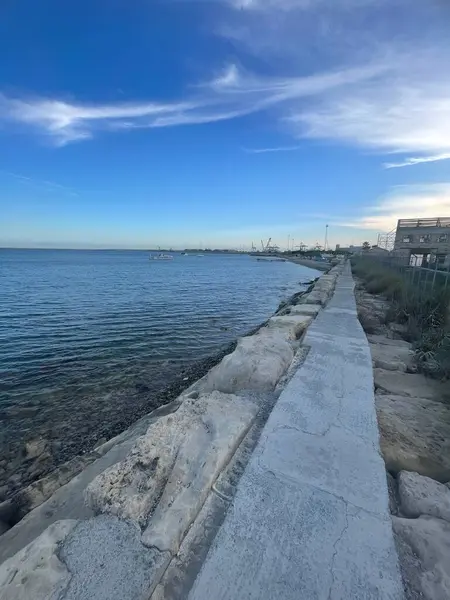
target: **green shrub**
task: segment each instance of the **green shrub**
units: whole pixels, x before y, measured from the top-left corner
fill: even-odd
[[[408,339],[415,343],[418,364],[424,372],[438,376],[450,377],[450,287],[448,291],[438,284],[433,288],[417,282],[411,281],[409,275],[384,266],[375,259],[366,257],[354,257],[352,261],[352,268],[355,275],[364,281],[366,290],[372,294],[383,294],[392,303],[385,316],[386,323],[395,322],[407,325]]]

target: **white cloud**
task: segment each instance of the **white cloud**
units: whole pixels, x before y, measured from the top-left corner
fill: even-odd
[[[125,127],[127,123],[135,126],[154,127],[160,117],[171,117],[173,121],[189,122],[189,116],[194,120],[199,117],[198,111],[202,108],[204,103],[198,102],[178,102],[165,104],[152,102],[142,103],[91,105],[85,105],[44,98],[31,98],[27,99],[9,98],[0,94],[0,118],[6,121],[11,121],[33,126],[51,136],[57,145],[63,145],[69,142],[90,138],[95,130],[103,126],[114,125],[120,127],[121,122]]]
[[[420,156],[387,163],[385,167],[390,168],[446,159],[450,158],[450,77],[441,74],[425,76],[424,64],[414,65],[414,55],[404,55],[356,66],[326,71],[303,77],[266,77],[254,75],[232,65],[211,81],[196,87],[194,98],[164,103],[152,102],[87,105],[54,99],[36,98],[29,99],[0,97],[1,119],[27,126],[31,126],[43,132],[59,145],[92,137],[100,129],[118,130],[138,128],[149,128],[208,123],[232,119],[257,111],[268,110],[280,123],[284,130],[295,138],[313,138],[350,144],[384,153],[419,153]],[[291,146],[286,147],[254,149],[254,153],[290,150]]]
[[[230,64],[227,68],[222,71],[219,75],[208,84],[211,87],[216,90],[219,90],[237,86],[241,80],[239,72],[237,66],[234,64]]]
[[[385,68],[379,65],[322,73],[308,77],[274,78],[257,77],[240,71],[232,64],[218,77],[196,88],[197,96],[189,100],[161,103],[156,102],[85,105],[52,99],[38,98],[23,99],[0,96],[1,119],[34,127],[50,136],[57,145],[62,145],[75,141],[91,138],[98,129],[122,129],[145,128],[207,123],[235,118],[293,100],[322,93],[346,84],[356,83],[372,77]]]
[[[405,167],[406,166],[411,166],[423,163],[435,162],[450,159],[450,153],[443,153],[443,154],[419,157],[412,157],[404,159],[402,162],[396,162],[384,163],[384,168],[388,169]]]
[[[242,10],[265,11],[288,11],[298,9],[303,9],[320,8],[327,6],[334,8],[343,9],[363,7],[369,4],[379,3],[384,0],[224,0],[234,8]]]
[[[430,218],[450,216],[450,182],[429,184],[396,186],[373,207],[368,208],[365,214],[359,218],[345,223],[341,222],[338,224],[350,227],[372,230],[379,232],[387,232],[394,229],[399,218]]]
[[[121,130],[203,124],[232,119],[263,110],[273,126],[295,139],[308,138],[349,145],[385,154],[400,154],[400,159],[385,161],[386,169],[448,159],[450,155],[450,72],[447,66],[450,61],[450,46],[437,35],[429,35],[411,42],[411,33],[405,25],[420,24],[422,30],[434,33],[435,20],[415,6],[411,8],[406,0],[394,0],[390,3],[378,0],[228,0],[238,10],[220,11],[233,15],[236,32],[242,26],[251,46],[256,36],[258,49],[271,37],[277,42],[277,59],[271,64],[273,45],[269,43],[259,61],[261,72],[254,73],[232,63],[207,83],[189,87],[188,96],[166,102],[149,100],[144,102],[83,104],[73,101],[51,98],[0,97],[0,120],[43,132],[55,143],[60,145],[93,137],[100,130]],[[397,15],[398,30],[389,37],[385,25],[394,26],[388,9],[405,5],[406,11]],[[294,144],[250,150],[255,153],[287,151],[298,146]],[[280,53],[292,51],[295,61],[279,61]],[[317,14],[310,8],[323,7]],[[368,22],[375,26],[368,31]],[[428,3],[423,10],[430,11]]]
[[[377,77],[366,78],[356,86],[351,83],[316,91],[314,99],[308,102],[293,97],[281,107],[278,116],[285,131],[298,138],[304,137],[346,144],[386,154],[397,153],[407,157],[393,161],[386,161],[388,168],[407,166],[446,159],[450,153],[450,72],[448,68],[450,53],[445,25],[448,15],[438,1],[412,3],[404,0],[249,0],[242,2],[230,0],[232,5],[240,8],[219,31],[237,47],[251,53],[270,68],[274,65],[279,69],[302,72],[316,64],[328,65],[332,70],[346,72],[358,65],[380,64],[389,67]]]
[[[411,164],[432,157],[436,160],[447,158],[450,151],[450,98],[448,94],[450,78],[444,74],[430,72],[428,77],[425,70],[414,69],[414,56],[404,57],[402,65],[378,80],[369,81],[350,90],[344,89],[335,94],[325,95],[315,107],[294,111],[289,120],[291,125],[298,127],[297,134],[301,136],[345,142],[367,148],[373,148],[379,151],[399,153],[419,152],[424,154],[421,160],[413,160]]]

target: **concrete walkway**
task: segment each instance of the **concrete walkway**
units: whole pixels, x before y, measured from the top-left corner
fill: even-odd
[[[341,600],[402,599],[403,592],[391,527],[384,463],[380,454],[374,400],[371,356],[366,338],[357,318],[352,276],[348,264],[338,280],[334,296],[309,329],[304,343],[310,347],[308,357],[281,395],[266,425],[253,455],[240,481],[235,499],[189,595],[189,600],[291,600]]]

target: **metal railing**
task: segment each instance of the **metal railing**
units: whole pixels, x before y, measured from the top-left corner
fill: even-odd
[[[398,222],[398,228],[421,227],[450,227],[450,217],[438,217],[434,218],[410,219],[400,219]]]
[[[445,289],[450,288],[450,263],[444,269],[437,259],[431,255],[430,261],[424,261],[423,257],[419,256],[412,256],[408,259],[400,256],[377,256],[371,255],[370,258],[388,268],[395,271],[400,272],[401,276],[413,285],[417,286],[425,291],[431,291],[438,287]]]

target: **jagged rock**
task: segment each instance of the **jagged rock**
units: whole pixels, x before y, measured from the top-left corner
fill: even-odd
[[[311,304],[297,304],[290,308],[289,314],[294,315],[307,315],[313,317],[317,316],[322,307],[318,303],[317,305]]]
[[[329,298],[329,294],[323,290],[318,290],[314,289],[313,291],[308,294],[304,297],[304,304],[318,304],[324,306]]]
[[[329,293],[331,292],[335,284],[336,278],[332,276],[328,276],[326,275],[319,278],[319,279],[314,286],[314,290],[323,290]]]
[[[418,557],[421,572],[415,575],[414,580],[419,589],[412,590],[418,598],[422,597],[428,600],[448,600],[450,596],[450,524],[446,521],[432,517],[422,516],[416,519],[406,519],[393,516],[392,519],[394,531],[403,543],[407,544]]]
[[[424,399],[440,399],[442,392],[441,384],[436,381],[428,379],[423,375],[419,374],[411,374],[399,372],[394,372],[376,368],[374,371],[374,376],[375,388],[385,393],[404,396],[416,397]]]
[[[415,518],[421,515],[426,515],[450,521],[450,490],[444,485],[428,477],[420,475],[414,472],[402,471],[399,475],[399,482],[398,489],[400,500],[402,513],[409,517]]]
[[[269,329],[280,330],[287,333],[289,339],[294,340],[299,338],[312,321],[312,317],[307,315],[288,315],[286,316],[276,316],[269,319],[268,325]]]
[[[370,347],[374,367],[392,371],[398,370],[404,372],[412,365],[413,353],[403,345],[395,346],[396,345],[376,344],[372,344],[371,342]]]
[[[0,600],[46,600],[59,598],[69,583],[71,575],[64,564],[60,561],[56,553],[59,545],[77,525],[77,520],[63,520],[53,524],[32,542],[0,566]]]
[[[258,407],[247,399],[241,397],[214,392],[200,395],[198,399],[187,398],[175,413],[161,418],[149,427],[146,434],[139,438],[126,458],[101,474],[87,487],[85,494],[86,501],[95,511],[110,513],[136,522],[142,527],[149,525],[142,538],[145,544],[154,546],[161,550],[171,549],[175,551],[192,520],[198,512],[218,475],[226,465],[256,416]]]
[[[396,474],[403,470],[414,471],[442,482],[448,481],[450,477],[450,405],[427,399],[385,394],[376,394],[375,398],[380,434],[380,444],[386,467],[391,473]]]
[[[222,361],[209,372],[201,383],[199,389],[206,392],[216,390],[226,393],[234,393],[241,390],[272,391],[280,378],[288,368],[294,356],[294,351],[285,333],[269,328],[261,328],[257,334],[240,339],[234,352],[224,357]]]

